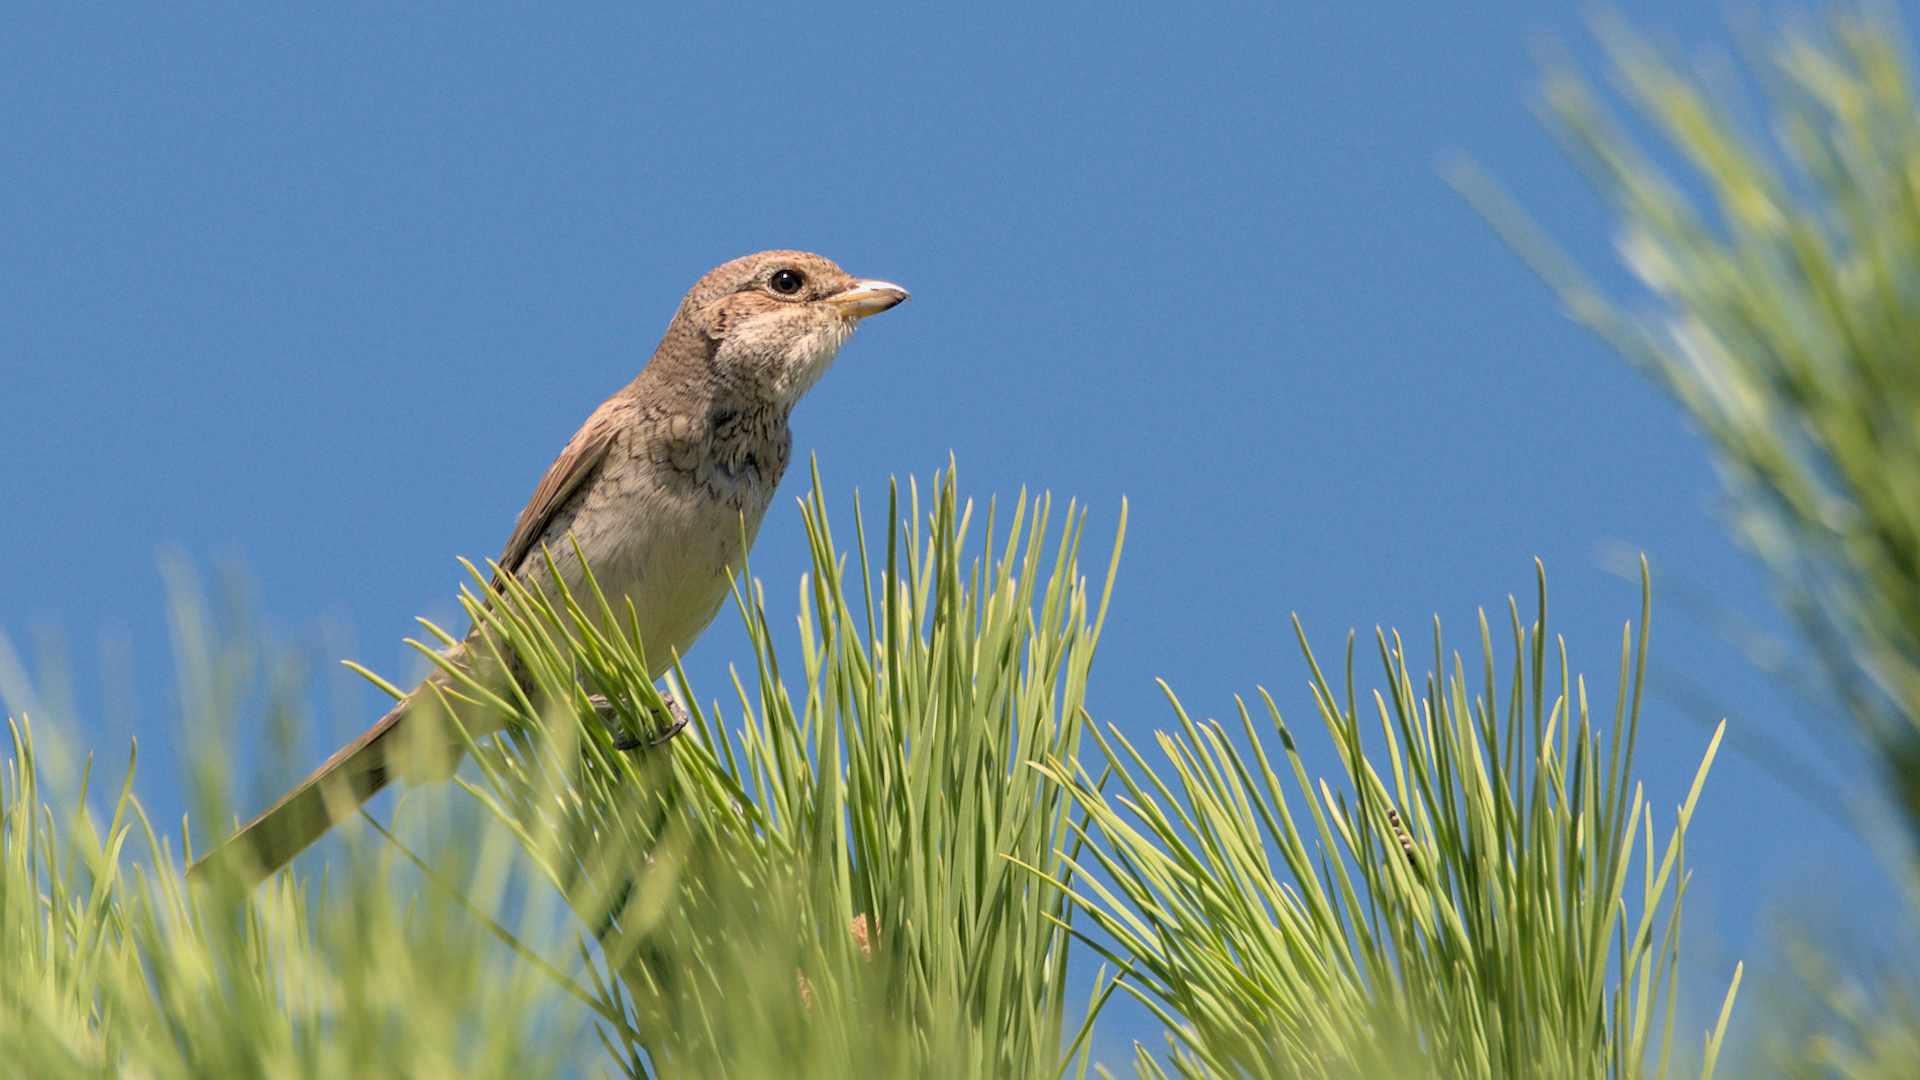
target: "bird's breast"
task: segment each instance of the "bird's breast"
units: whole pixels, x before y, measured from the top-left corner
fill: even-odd
[[[760,439],[757,447],[738,447],[738,440],[703,439],[705,452],[689,459],[684,445],[690,438],[609,456],[567,524],[604,595],[620,609],[632,600],[649,665],[658,673],[671,665],[674,652],[684,653],[720,610],[764,517],[787,461],[787,441]],[[561,574],[578,597],[585,582],[575,558],[564,559]],[[557,557],[566,544],[564,531],[546,541]]]

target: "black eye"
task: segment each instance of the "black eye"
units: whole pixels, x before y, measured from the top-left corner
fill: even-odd
[[[777,293],[784,295],[792,295],[800,291],[806,281],[801,274],[791,269],[781,269],[773,274],[769,280],[770,287]]]

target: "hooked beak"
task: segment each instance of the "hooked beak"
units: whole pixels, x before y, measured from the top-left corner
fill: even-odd
[[[842,292],[823,298],[821,302],[831,306],[839,315],[850,320],[857,320],[886,310],[909,298],[909,293],[896,285],[882,281],[862,280]]]

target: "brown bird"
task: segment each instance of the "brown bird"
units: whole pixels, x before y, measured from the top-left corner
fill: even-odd
[[[703,276],[687,294],[651,359],[635,380],[597,408],[539,481],[497,564],[535,589],[553,584],[542,548],[550,552],[563,583],[578,596],[584,584],[580,555],[611,603],[632,602],[652,677],[664,673],[716,616],[765,514],[791,453],[790,412],[830,365],[860,319],[905,301],[909,293],[891,283],[854,279],[826,258],[803,252],[773,250],[728,262]],[[429,726],[444,723],[431,686],[452,687],[446,673],[437,671],[377,723],[188,871],[198,877],[217,860],[254,885],[280,869],[399,774],[411,784],[449,777],[461,752],[451,733]],[[502,721],[486,716],[460,717],[473,738],[498,730]],[[462,666],[478,628],[445,656]]]

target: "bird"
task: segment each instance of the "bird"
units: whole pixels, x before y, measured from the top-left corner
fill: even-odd
[[[599,406],[565,446],[535,488],[495,565],[531,589],[552,591],[554,571],[568,591],[581,596],[587,569],[617,611],[631,601],[650,678],[662,675],[712,621],[729,594],[791,455],[790,414],[797,403],[828,369],[860,320],[908,300],[908,291],[886,281],[855,279],[825,257],[781,249],[734,259],[705,274],[686,294],[653,354],[634,380]],[[461,748],[437,703],[457,682],[438,669],[369,729],[337,752],[296,787],[188,868],[189,879],[206,880],[217,865],[252,887],[264,882],[399,775],[411,785],[448,778],[458,763]],[[442,654],[449,665],[473,672],[482,666],[479,626]],[[456,720],[476,739],[505,726],[498,716],[462,715]]]

